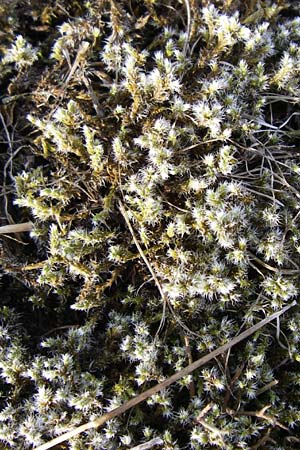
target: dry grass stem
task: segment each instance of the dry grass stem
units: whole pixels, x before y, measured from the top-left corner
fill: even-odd
[[[156,437],[147,442],[141,444],[130,449],[131,450],[147,450],[153,447],[158,445],[162,445],[163,444],[163,440],[161,438],[157,437]]]
[[[24,222],[26,223],[14,224],[2,226],[0,228],[0,234],[19,233],[24,232],[28,232],[32,231],[33,227],[33,223],[31,222]]]

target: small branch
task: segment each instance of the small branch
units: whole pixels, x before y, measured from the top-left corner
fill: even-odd
[[[208,423],[204,418],[212,408],[213,407],[213,403],[209,403],[202,409],[196,419],[196,422],[200,424],[206,429],[221,437],[222,439],[222,436],[228,434],[228,431],[224,431],[220,430],[216,427],[213,425]]]
[[[166,310],[167,299],[164,293],[160,283],[152,267],[147,258],[136,237],[135,233],[131,224],[126,210],[124,206],[120,200],[119,201],[119,209],[127,225],[132,236],[134,242],[140,254],[154,280],[163,301],[163,314],[161,322],[159,326],[159,328],[156,334],[158,335],[164,323]]]
[[[151,265],[139,243],[134,230],[131,224],[126,210],[124,206],[119,199],[119,209],[124,218],[127,225],[132,236],[134,242],[139,252],[154,280],[163,301],[163,309],[162,318],[160,324],[156,333],[156,338],[160,332],[163,327],[165,320],[166,310],[167,305],[175,320],[185,331],[198,337],[198,335],[190,330],[176,315],[171,305],[168,301],[167,297],[164,293],[160,283]]]
[[[218,430],[220,429],[211,424],[207,422],[202,418],[206,416],[212,408],[213,407],[213,403],[208,403],[208,405],[206,405],[198,415],[196,422],[203,426],[203,428],[204,428],[221,437],[221,439],[223,435],[228,434],[228,431]]]
[[[300,443],[300,439],[295,436],[287,436],[289,437],[285,437],[284,440],[284,441],[292,443],[294,442],[295,443]]]
[[[197,422],[203,426],[203,428],[207,429],[208,430],[216,435],[220,436],[221,437],[229,433],[228,431],[219,430],[218,428],[213,425],[210,424],[203,419],[197,419]]]
[[[35,450],[47,450],[70,439],[75,436],[88,430],[97,428],[103,425],[108,421],[119,416],[133,407],[139,404],[155,394],[165,389],[180,379],[188,375],[200,367],[206,364],[218,356],[224,353],[232,347],[250,336],[256,332],[267,324],[283,314],[298,303],[295,301],[285,307],[262,320],[255,325],[246,330],[227,343],[197,360],[183,369],[175,373],[170,377],[126,402],[120,406],[101,416],[93,421],[84,424],[67,432],[56,438],[37,447]]]
[[[32,231],[33,227],[33,223],[31,222],[27,222],[25,223],[16,224],[1,226],[0,229],[0,234],[18,233],[23,232]]]
[[[272,266],[266,263],[259,258],[255,255],[252,252],[248,251],[249,256],[258,263],[262,266],[269,270],[274,272],[283,274],[288,275],[295,275],[299,274],[300,271],[297,269],[291,269],[279,268],[281,269]]]
[[[274,444],[276,444],[276,442],[272,439],[270,437],[270,429],[268,429],[267,433],[260,439],[259,440],[256,444],[251,447],[251,450],[256,450],[264,445],[265,443],[270,442]]]
[[[247,416],[254,417],[268,421],[271,425],[277,426],[285,430],[286,431],[290,431],[289,428],[282,424],[274,417],[266,414],[266,412],[271,406],[272,405],[267,405],[258,411],[239,411],[235,412],[228,409],[228,413],[234,416],[239,415],[243,415]]]
[[[153,438],[153,439],[147,442],[141,444],[130,449],[131,450],[147,450],[151,448],[156,445],[161,445],[163,444],[163,440],[161,438],[157,437],[158,438]]]
[[[64,91],[66,88],[77,69],[81,61],[83,55],[87,52],[89,48],[89,44],[87,41],[83,41],[77,52],[77,54],[74,61],[69,73],[64,83]]]
[[[229,385],[224,398],[223,409],[226,410],[226,408],[230,399],[231,394],[232,396],[232,391],[231,389],[239,378],[243,372],[245,365],[244,361],[239,367],[237,367],[236,371],[233,377],[230,381]]]
[[[273,380],[261,388],[256,391],[256,396],[258,396],[270,389],[274,386],[276,386],[278,384],[278,380],[274,379],[276,380]]]
[[[191,10],[189,2],[189,0],[184,0],[185,5],[187,14],[187,38],[186,38],[183,51],[184,55],[188,54],[187,53],[190,38],[191,30]]]
[[[82,75],[82,79],[87,88],[88,91],[90,96],[93,103],[94,108],[98,116],[98,117],[102,118],[106,115],[105,114],[103,110],[100,105],[98,98],[92,87],[91,83],[87,77],[83,76]]]
[[[41,261],[36,263],[29,264],[21,267],[21,270],[24,271],[28,271],[37,270],[43,268],[46,262],[46,259],[45,261]]]
[[[185,347],[187,353],[189,365],[193,363],[193,361],[190,344],[189,339],[187,335],[184,335],[184,339]],[[192,379],[189,385],[189,390],[190,396],[191,398],[195,397],[196,393],[195,384],[193,378]]]
[[[40,336],[43,338],[53,333],[54,332],[71,328],[77,328],[81,325],[73,325],[69,324],[71,325],[66,325],[53,328],[42,335]]]
[[[208,404],[201,410],[196,419],[197,422],[199,422],[199,420],[203,419],[208,412],[212,409],[213,405],[213,403],[211,402]]]
[[[131,224],[127,213],[124,206],[120,200],[119,203],[119,207],[120,211],[123,216],[131,234],[134,242],[141,256],[145,263],[155,282],[160,293],[162,298],[166,297],[165,296],[159,281],[146,256],[137,239],[135,233]]]

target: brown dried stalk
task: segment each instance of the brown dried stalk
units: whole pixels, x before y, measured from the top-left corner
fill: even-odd
[[[189,338],[187,335],[184,335],[184,339],[185,347],[187,353],[189,365],[193,363],[192,353],[191,350]],[[189,390],[190,396],[191,398],[195,397],[196,393],[196,391],[195,384],[193,378],[192,379],[189,385]]]
[[[233,416],[242,415],[253,417],[256,417],[267,421],[273,425],[277,426],[285,430],[285,431],[289,431],[289,428],[282,424],[274,417],[266,414],[266,411],[272,406],[270,405],[265,405],[261,410],[257,411],[243,411],[243,410],[235,412],[227,408],[227,412]]]
[[[147,450],[157,445],[161,445],[163,444],[163,440],[161,438],[157,437],[155,438],[154,438],[149,441],[136,446],[130,450]]]
[[[33,227],[33,223],[31,222],[25,222],[27,223],[14,224],[2,226],[0,228],[0,234],[4,234],[15,233],[25,232],[32,231]]]
[[[268,429],[265,435],[260,439],[259,440],[256,444],[251,447],[251,450],[256,450],[263,446],[264,445],[268,442],[270,442],[274,444],[276,444],[276,443],[272,438],[271,440],[270,435],[271,429]]]
[[[161,321],[158,330],[156,334],[157,337],[163,326],[165,321],[166,311],[167,299],[164,293],[161,285],[152,267],[145,254],[138,241],[132,226],[125,208],[121,201],[119,199],[119,209],[124,218],[127,225],[132,236],[134,242],[140,254],[154,280],[163,301],[163,312]]]
[[[203,427],[219,436],[222,440],[222,436],[227,434],[230,432],[226,431],[220,430],[216,427],[214,425],[210,424],[204,420],[204,418],[212,408],[213,407],[213,403],[209,403],[202,409],[196,419],[196,422],[202,425]]]
[[[267,324],[283,314],[292,307],[296,305],[296,300],[294,302],[262,320],[255,325],[246,330],[239,335],[235,337],[229,342],[197,360],[183,369],[175,373],[170,377],[160,383],[131,399],[120,406],[101,416],[93,421],[84,424],[46,443],[36,447],[36,450],[46,450],[52,448],[56,445],[60,444],[83,432],[100,427],[113,418],[119,416],[133,407],[139,404],[155,394],[165,389],[180,379],[187,376],[195,370],[211,361],[218,356],[224,353],[232,347],[256,332]]]

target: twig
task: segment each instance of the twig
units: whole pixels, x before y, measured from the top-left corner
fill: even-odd
[[[47,261],[48,260],[43,260],[45,261],[41,261],[23,266],[21,268],[22,271],[28,271],[37,270],[43,268]]]
[[[135,233],[133,229],[124,206],[123,205],[121,201],[119,201],[119,208],[124,218],[129,229],[135,244],[139,252],[147,267],[153,278],[162,297],[163,299],[165,296],[162,289],[162,288],[158,279],[147,258],[138,241],[135,235]]]
[[[204,420],[204,418],[212,408],[213,407],[213,403],[209,403],[209,404],[205,406],[199,414],[196,419],[196,422],[200,424],[206,429],[212,432],[221,437],[224,435],[228,434],[228,431],[219,430],[218,428],[211,424],[210,424]]]
[[[130,449],[131,450],[147,450],[151,448],[156,445],[161,445],[163,444],[163,440],[161,438],[157,437],[149,441],[142,444],[136,446]]]
[[[213,403],[211,402],[207,404],[200,412],[197,417],[196,421],[198,421],[204,417],[205,417],[206,414],[208,414],[208,412],[212,409],[213,405]]]
[[[256,391],[256,396],[258,396],[270,389],[278,384],[278,380],[275,379],[273,380],[261,388]]]
[[[284,441],[292,443],[294,442],[295,443],[300,443],[300,439],[295,436],[287,436],[289,437],[285,437],[284,440]]]
[[[146,265],[154,280],[163,301],[163,314],[161,322],[159,326],[159,328],[156,334],[158,335],[164,323],[165,316],[166,310],[167,299],[163,291],[160,283],[152,267],[147,258],[136,237],[135,233],[131,224],[126,210],[124,206],[120,200],[119,201],[119,207],[120,211],[123,216],[131,234],[134,242],[140,254]]]
[[[167,305],[176,322],[188,333],[199,337],[199,335],[190,330],[176,315],[174,311],[172,306],[168,300],[162,289],[161,285],[151,265],[139,243],[136,237],[135,232],[131,224],[126,210],[124,206],[119,199],[119,209],[122,214],[129,229],[135,244],[138,250],[140,255],[144,261],[155,282],[163,301],[163,309],[162,318],[160,324],[156,333],[156,336],[158,336],[165,322],[166,310]]]
[[[251,450],[256,450],[266,443],[269,442],[276,444],[276,442],[272,439],[270,437],[270,429],[268,429],[267,433],[260,439],[259,440],[256,444],[251,447]]]
[[[229,431],[224,431],[219,429],[213,425],[210,424],[203,419],[197,419],[197,422],[203,426],[204,428],[221,437],[224,435],[229,434]]]
[[[57,100],[55,105],[52,109],[49,115],[49,118],[53,116],[57,110],[63,99],[69,84],[72,78],[81,62],[82,58],[87,52],[90,46],[88,42],[87,41],[83,41],[77,52],[75,59],[73,63],[70,67],[71,61],[70,62],[69,54],[65,52],[64,54],[67,60],[70,69],[68,74],[66,78],[61,87],[61,92],[58,99]]]
[[[262,266],[271,271],[282,274],[287,275],[296,275],[300,273],[300,270],[298,269],[293,269],[277,268],[270,265],[266,263],[259,258],[250,251],[248,251],[249,256],[258,263]]]
[[[77,54],[74,61],[72,66],[66,79],[64,83],[64,90],[65,90],[72,77],[76,71],[80,63],[82,56],[87,52],[89,48],[89,44],[87,41],[83,41],[77,52]]]
[[[289,428],[284,425],[278,421],[277,420],[276,418],[266,414],[266,411],[272,406],[270,405],[265,405],[261,410],[257,411],[239,411],[235,412],[227,408],[227,412],[233,416],[238,415],[242,415],[259,418],[267,421],[273,425],[277,426],[285,430],[285,431],[289,431]]]
[[[0,118],[5,132],[10,153],[10,156],[4,167],[3,174],[3,186],[4,202],[4,206],[5,214],[9,222],[13,222],[12,218],[8,211],[8,203],[6,179],[7,175],[7,168],[12,165],[13,153],[13,143],[3,116],[1,112],[0,113]]]
[[[243,372],[244,366],[245,368],[245,364],[244,362],[239,366],[238,366],[234,375],[230,381],[224,398],[223,409],[226,409],[228,403],[232,394],[232,390],[231,389],[239,378]]]
[[[76,428],[72,429],[68,432],[48,442],[37,447],[35,450],[47,450],[70,439],[79,434],[89,430],[97,428],[103,425],[108,421],[119,416],[133,407],[139,404],[155,394],[165,389],[180,379],[190,374],[195,370],[209,362],[232,347],[256,332],[267,324],[283,314],[298,303],[295,301],[285,307],[262,320],[255,325],[246,330],[234,338],[226,344],[213,351],[197,360],[183,369],[175,373],[170,377],[126,402],[120,406],[92,421],[84,424]]]
[[[0,234],[19,233],[21,232],[32,231],[33,227],[33,223],[31,222],[24,222],[26,223],[14,224],[2,226],[0,228]]]
[[[102,118],[106,115],[100,105],[98,98],[92,87],[91,83],[89,79],[83,75],[82,78],[82,79],[84,83],[87,88],[89,94],[93,103],[94,108],[98,116],[98,117]]]
[[[190,38],[191,30],[191,11],[190,7],[189,0],[184,0],[185,5],[187,13],[187,38],[186,38],[183,51],[184,55],[188,54],[187,53]]]
[[[190,344],[189,337],[186,335],[184,335],[184,339],[185,347],[188,358],[189,365],[193,363],[193,361]],[[189,385],[189,390],[190,396],[191,398],[195,397],[196,393],[196,392],[194,380],[193,377]]]
[[[69,324],[71,325],[66,325],[53,328],[45,333],[41,336],[43,338],[53,333],[54,332],[71,328],[77,328],[81,325],[75,325]]]

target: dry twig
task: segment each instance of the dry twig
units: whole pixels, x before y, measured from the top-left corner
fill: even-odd
[[[123,216],[126,223],[132,236],[134,242],[141,256],[153,278],[163,301],[163,312],[162,319],[157,332],[156,335],[158,335],[164,324],[166,312],[166,309],[167,299],[164,293],[160,283],[152,267],[147,258],[136,237],[135,233],[131,224],[126,210],[124,206],[120,200],[119,201],[119,208],[122,215]]]
[[[268,442],[270,442],[274,444],[276,444],[276,442],[272,439],[270,437],[270,429],[268,429],[267,433],[260,439],[259,440],[256,444],[251,447],[251,450],[256,450],[261,447]]]
[[[33,227],[33,223],[31,222],[24,222],[26,223],[14,224],[2,226],[0,228],[0,234],[18,233],[23,232],[32,231]]]
[[[185,347],[187,353],[189,365],[193,363],[193,361],[190,344],[189,337],[186,335],[184,335],[184,339]],[[196,394],[195,384],[193,379],[192,377],[191,383],[190,381],[189,388],[190,396],[191,398],[195,396]]]
[[[158,437],[154,438],[149,441],[136,446],[130,450],[147,450],[155,446],[156,445],[161,445],[163,444],[163,440],[161,438]]]

